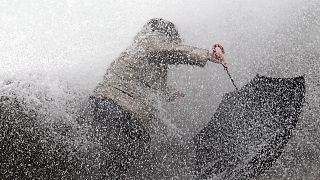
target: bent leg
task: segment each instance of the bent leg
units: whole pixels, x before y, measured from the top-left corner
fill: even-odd
[[[101,167],[101,173],[109,178],[123,178],[130,169],[131,168],[139,164],[143,155],[147,151],[150,140],[149,134],[137,118],[136,118],[129,112],[125,110],[114,102],[112,100],[96,98],[92,97],[91,100],[93,119],[92,126],[96,137],[99,141],[101,145],[101,159],[102,163]]]

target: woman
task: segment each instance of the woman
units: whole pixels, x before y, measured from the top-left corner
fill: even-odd
[[[211,58],[208,50],[202,49],[181,44],[181,39],[179,34],[173,23],[160,18],[150,19],[144,26],[142,30],[137,34],[132,45],[126,50],[111,64],[106,73],[102,82],[99,83],[90,99],[94,118],[93,125],[98,130],[96,134],[105,153],[101,169],[107,176],[114,177],[121,177],[133,166],[138,164],[140,159],[147,149],[150,139],[149,132],[153,125],[157,120],[158,109],[155,103],[160,100],[165,101],[173,101],[182,94],[167,85],[168,70],[168,66],[182,64],[204,67],[208,60],[219,64],[219,62]]]

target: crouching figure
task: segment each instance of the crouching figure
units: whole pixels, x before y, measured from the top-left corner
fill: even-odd
[[[211,58],[208,50],[189,46],[181,44],[181,38],[174,24],[166,20],[160,18],[156,18],[148,21],[134,39],[133,44],[127,49],[109,66],[103,80],[96,87],[93,94],[90,98],[91,106],[91,111],[93,115],[93,126],[96,132],[96,135],[105,153],[101,169],[107,176],[115,178],[120,178],[128,172],[132,166],[138,166],[142,157],[148,150],[148,145],[150,141],[150,133],[153,125],[159,118],[156,102],[160,100],[165,102],[172,101],[183,95],[181,93],[168,86],[167,82],[169,65],[176,65],[183,64],[195,66],[204,67],[208,61],[217,62]]]

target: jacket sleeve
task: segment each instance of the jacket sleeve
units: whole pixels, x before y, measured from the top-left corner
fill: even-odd
[[[155,60],[165,64],[172,64],[176,65],[179,64],[183,64],[194,65],[202,67],[206,65],[206,63],[210,58],[209,51],[207,50],[185,45],[176,45],[178,46],[173,46],[164,48],[160,48],[149,53],[149,59]]]

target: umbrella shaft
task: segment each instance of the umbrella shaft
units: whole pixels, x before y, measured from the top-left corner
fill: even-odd
[[[236,86],[232,77],[229,72],[227,67],[225,67],[225,69],[230,79],[236,90],[238,90],[237,86]]]

